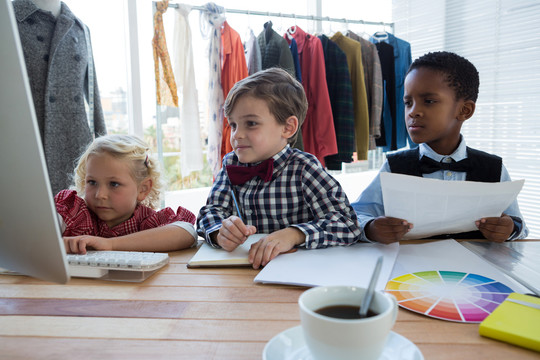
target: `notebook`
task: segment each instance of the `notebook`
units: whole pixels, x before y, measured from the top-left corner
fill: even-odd
[[[267,264],[257,275],[253,281],[257,283],[265,283],[307,286],[350,285],[364,287],[368,286],[378,258],[383,255],[383,263],[380,275],[375,287],[376,291],[383,290],[389,278],[399,251],[400,244],[396,242],[388,245],[377,243],[365,243],[361,242],[348,246],[334,246],[318,249],[299,249],[295,253],[281,254]]]
[[[255,234],[248,237],[248,239],[234,250],[230,252],[223,249],[217,249],[212,247],[205,242],[202,243],[197,252],[190,260],[187,265],[189,268],[200,267],[211,267],[234,266],[250,266],[251,264],[248,260],[248,256],[251,245],[268,234]]]
[[[511,293],[504,302],[500,305],[480,324],[479,329],[480,335],[509,343],[540,352],[540,298],[533,296],[515,293]]]

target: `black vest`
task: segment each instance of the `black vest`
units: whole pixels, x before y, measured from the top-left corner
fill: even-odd
[[[491,182],[500,182],[502,166],[502,158],[485,152],[467,147],[467,157],[470,159],[472,170],[466,173],[466,181]],[[402,151],[396,153],[387,155],[388,164],[392,173],[396,173],[421,177],[419,148]],[[429,238],[444,238],[467,239],[483,239],[484,237],[479,230],[461,233],[435,236]]]

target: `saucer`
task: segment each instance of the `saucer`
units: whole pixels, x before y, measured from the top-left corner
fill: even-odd
[[[311,360],[313,359],[305,343],[301,326],[297,326],[286,330],[275,336],[267,343],[263,351],[263,360]],[[389,335],[383,352],[379,360],[424,360],[423,355],[416,345],[406,338],[392,331]]]

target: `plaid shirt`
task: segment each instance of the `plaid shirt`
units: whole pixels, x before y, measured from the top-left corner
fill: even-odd
[[[292,226],[306,234],[305,248],[321,248],[334,245],[348,245],[357,241],[360,233],[357,217],[339,183],[322,168],[315,156],[287,146],[274,157],[274,169],[271,182],[265,182],[257,176],[244,184],[234,187],[244,223],[256,226],[258,233],[271,233]],[[212,247],[219,247],[210,240],[209,234],[219,230],[223,221],[235,212],[231,193],[233,189],[225,169],[227,165],[243,165],[234,153],[229,153],[224,157],[223,166],[211,190],[206,204],[200,211],[197,221],[198,232]]]
[[[121,236],[174,223],[179,221],[195,224],[195,215],[191,212],[183,207],[179,207],[176,214],[171,208],[167,208],[157,211],[142,205],[137,206],[132,217],[115,227],[111,228],[103,221],[98,218],[87,206],[84,200],[73,190],[61,190],[55,197],[55,201],[57,212],[65,222],[66,228],[63,232],[63,236],[67,236],[90,235],[108,238]]]

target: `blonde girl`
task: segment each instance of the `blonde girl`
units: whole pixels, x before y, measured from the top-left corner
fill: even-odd
[[[157,211],[161,190],[159,163],[150,156],[148,147],[145,142],[135,136],[127,135],[107,135],[95,139],[79,159],[74,176],[75,190],[63,190],[55,196],[56,209],[62,220],[63,235],[67,252],[85,254],[87,249],[102,250],[145,251],[174,251],[192,246],[196,240],[196,234],[194,229],[195,215],[184,207],[178,207],[176,214],[170,207]]]

